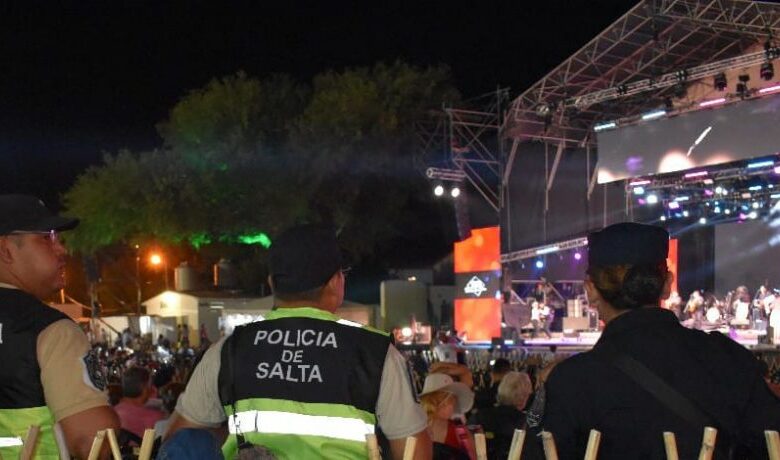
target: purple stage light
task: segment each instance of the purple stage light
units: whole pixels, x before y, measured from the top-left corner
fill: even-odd
[[[672,201],[668,203],[668,208],[671,209],[679,209],[680,207],[680,206],[679,202],[673,201]]]
[[[577,251],[574,255],[575,260],[580,261],[582,258],[582,254],[578,252]]]

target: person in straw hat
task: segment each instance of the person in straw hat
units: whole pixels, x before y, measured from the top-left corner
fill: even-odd
[[[474,401],[474,394],[467,384],[453,380],[451,376],[444,373],[431,373],[426,377],[423,390],[419,397],[428,419],[428,429],[434,444],[434,459],[468,459],[473,457],[473,442],[464,426],[456,424],[453,418],[462,417],[472,408]]]

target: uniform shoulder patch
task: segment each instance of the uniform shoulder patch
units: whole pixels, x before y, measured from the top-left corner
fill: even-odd
[[[82,359],[82,362],[84,366],[84,380],[87,385],[92,387],[99,391],[104,391],[107,387],[107,380],[100,364],[99,356],[97,350],[93,348],[84,355]]]

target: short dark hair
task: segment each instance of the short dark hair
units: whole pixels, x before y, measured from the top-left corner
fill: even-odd
[[[668,269],[665,262],[655,264],[619,265],[600,267],[589,267],[587,273],[596,288],[604,299],[613,307],[619,310],[637,309],[643,306],[657,304],[661,297],[668,273]]]
[[[123,396],[132,398],[141,396],[144,389],[150,384],[150,373],[146,368],[140,367],[131,367],[125,371],[122,377],[122,392]]]
[[[498,374],[503,374],[509,372],[511,369],[511,365],[510,361],[504,358],[499,358],[495,360],[495,361],[492,367],[492,372]]]

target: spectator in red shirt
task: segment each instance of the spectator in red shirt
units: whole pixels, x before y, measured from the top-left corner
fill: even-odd
[[[126,370],[122,379],[122,397],[120,401],[114,408],[120,419],[122,429],[126,430],[142,438],[145,429],[152,429],[157,421],[163,418],[163,413],[156,409],[147,407],[146,404],[152,393],[150,378],[150,373],[147,369],[140,367],[133,367]]]

